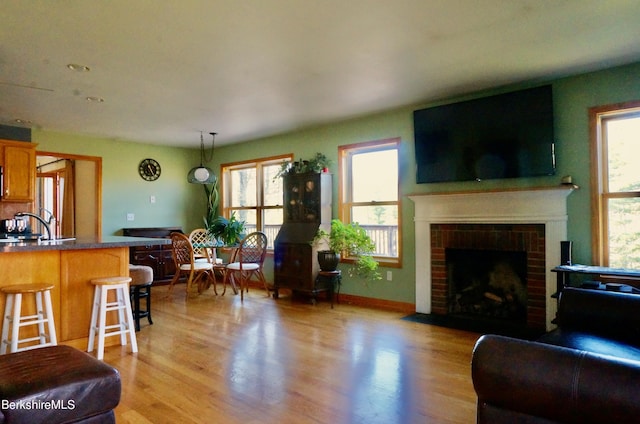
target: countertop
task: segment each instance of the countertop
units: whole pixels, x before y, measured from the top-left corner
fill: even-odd
[[[39,242],[35,241],[5,242],[0,242],[0,253],[25,252],[31,252],[53,250],[79,250],[137,246],[158,245],[166,245],[171,244],[171,240],[167,238],[130,237],[124,236],[107,236],[102,238],[88,237],[79,237],[74,240],[65,240],[45,241]]]

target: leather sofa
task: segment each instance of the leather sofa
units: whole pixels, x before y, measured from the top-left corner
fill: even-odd
[[[640,403],[637,398],[640,385],[640,295],[566,287],[561,294],[557,319],[558,328],[533,341],[529,341],[494,335],[484,335],[476,342],[472,359],[472,376],[474,388],[478,397],[477,423],[548,423],[640,423]]]
[[[73,347],[60,345],[24,351],[0,356],[0,424],[36,424],[81,423],[99,424],[115,423],[115,415],[113,409],[119,404],[121,393],[121,382],[119,372],[109,365]]]

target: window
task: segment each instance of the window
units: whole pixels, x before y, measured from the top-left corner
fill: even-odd
[[[275,178],[281,167],[282,162],[286,160],[291,161],[292,155],[282,156],[222,165],[222,176],[221,180],[223,209],[223,215],[229,217],[234,213],[238,220],[245,221],[245,228],[248,233],[255,231],[263,231],[267,236],[269,249],[273,249],[274,241],[283,222],[283,210],[282,203],[283,199],[282,178]]]
[[[389,139],[339,147],[340,193],[339,192],[340,219],[346,222],[357,222],[366,230],[376,244],[375,258],[384,266],[399,266],[401,255],[400,230],[400,208],[398,154],[400,139]]]
[[[637,164],[637,153],[640,148],[640,101],[631,103],[594,108],[590,109],[590,121],[592,136],[592,186],[593,216],[592,229],[594,240],[594,263],[609,267],[640,268],[640,191],[640,168]]]

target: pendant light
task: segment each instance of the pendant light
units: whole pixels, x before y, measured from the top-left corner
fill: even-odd
[[[205,153],[203,135],[201,131],[200,162],[200,166],[192,168],[187,175],[187,179],[189,183],[200,184],[212,184],[216,182],[217,178],[212,169],[208,167],[204,166],[204,162],[209,162],[213,156],[214,142],[216,133],[211,131],[212,139],[212,145],[209,154],[208,159],[205,160]]]

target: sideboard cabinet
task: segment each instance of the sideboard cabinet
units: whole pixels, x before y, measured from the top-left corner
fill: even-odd
[[[319,268],[316,256],[317,248],[311,244],[319,228],[329,230],[332,210],[332,175],[327,173],[305,173],[284,176],[283,187],[284,217],[283,224],[275,240],[274,255],[274,298],[278,297],[280,288],[288,288],[295,292],[316,294],[315,281]]]
[[[176,270],[172,255],[172,245],[155,245],[151,244],[143,246],[134,246],[130,247],[130,263],[140,265],[150,266],[154,271],[154,283],[166,283],[170,281],[175,274]],[[183,232],[180,227],[150,227],[146,228],[123,228],[123,236],[140,237],[163,238],[169,238],[172,232]]]

